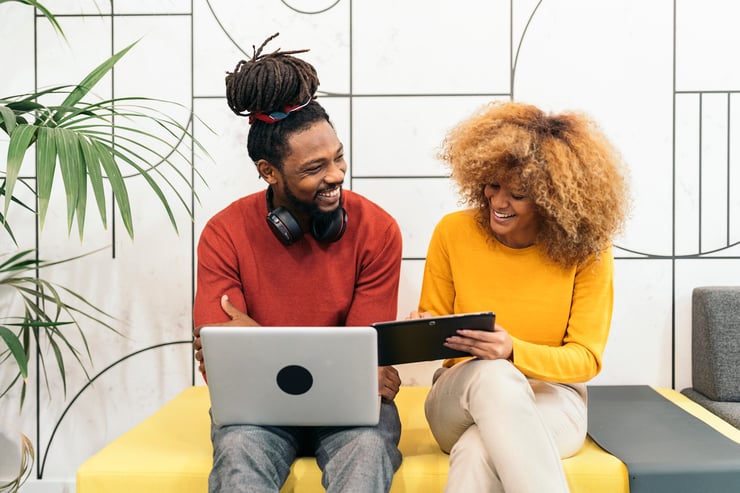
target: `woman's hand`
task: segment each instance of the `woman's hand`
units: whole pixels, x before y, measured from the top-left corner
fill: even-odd
[[[413,311],[409,313],[409,314],[405,319],[407,320],[423,318],[428,318],[433,316],[434,315],[430,312],[423,312]]]
[[[496,324],[493,331],[462,329],[456,331],[458,335],[447,338],[444,344],[446,347],[467,352],[481,359],[510,359],[513,352],[513,341],[507,331],[502,327]]]

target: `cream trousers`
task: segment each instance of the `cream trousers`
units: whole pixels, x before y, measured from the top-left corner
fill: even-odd
[[[481,360],[473,359],[457,364],[451,368],[437,370],[434,383],[425,403],[426,416],[433,434],[442,450],[450,454],[450,469],[445,492],[459,492],[555,493],[569,490],[560,459],[574,454],[582,447],[587,431],[586,384],[567,385],[546,382],[526,377],[507,360]]]

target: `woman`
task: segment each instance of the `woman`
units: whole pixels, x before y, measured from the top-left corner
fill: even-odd
[[[418,311],[412,317],[494,310],[497,322],[493,332],[462,330],[445,342],[448,347],[469,352],[474,358],[448,359],[436,373],[424,407],[428,421],[439,446],[450,455],[450,469],[446,491],[556,492],[569,490],[560,460],[579,451],[587,431],[586,382],[600,371],[611,320],[613,300],[613,263],[611,240],[622,226],[627,206],[627,188],[620,156],[590,119],[577,113],[547,114],[532,105],[495,102],[453,129],[445,140],[441,154],[470,209],[448,214],[437,224],[429,245]]]

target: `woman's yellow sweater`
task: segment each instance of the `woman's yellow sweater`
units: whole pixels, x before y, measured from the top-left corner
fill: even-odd
[[[425,267],[419,309],[438,315],[483,311],[493,311],[496,315],[496,323],[505,329],[513,338],[513,364],[527,376],[552,382],[573,383],[588,381],[601,370],[602,358],[610,327],[613,304],[613,259],[611,247],[580,265],[565,269],[546,258],[538,246],[516,249],[505,247],[477,224],[472,209],[448,214],[437,225],[430,241]],[[459,360],[447,360],[444,366],[450,366]]]

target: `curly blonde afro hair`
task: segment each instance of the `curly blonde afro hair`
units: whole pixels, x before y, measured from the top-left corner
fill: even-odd
[[[439,157],[446,162],[465,202],[477,211],[477,218],[482,228],[490,232],[490,207],[484,193],[485,185],[493,183],[507,183],[534,201],[539,221],[539,232],[536,242],[543,247],[546,255],[554,262],[565,267],[578,264],[607,247],[622,227],[628,208],[626,169],[619,154],[592,120],[583,114],[571,112],[548,114],[534,106],[515,102],[494,102],[483,107],[480,111],[451,130],[443,143]]]

